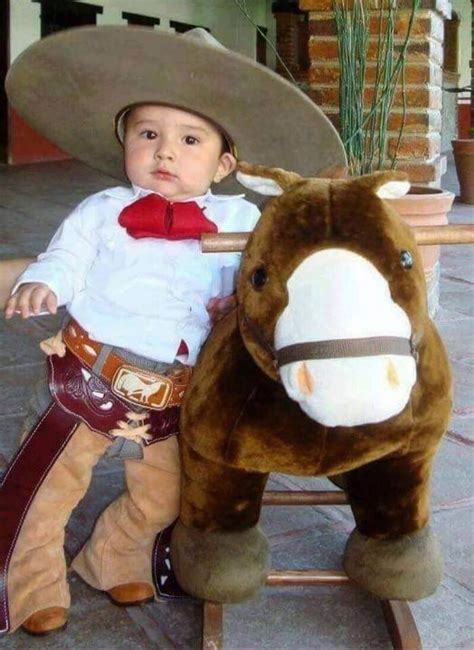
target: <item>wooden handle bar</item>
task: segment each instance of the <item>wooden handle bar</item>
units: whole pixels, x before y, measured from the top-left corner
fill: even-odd
[[[318,586],[336,584],[346,584],[351,581],[345,572],[338,570],[326,570],[309,569],[305,570],[272,570],[267,577],[266,585],[271,586]]]
[[[460,224],[461,225],[432,226],[416,227],[412,228],[416,241],[420,246],[442,244],[474,244],[474,225]],[[201,247],[203,252],[239,252],[244,250],[250,234],[245,232],[234,232],[236,233],[202,234]]]
[[[474,244],[474,225],[462,224],[457,225],[437,226],[412,227],[416,241],[419,246],[438,244]]]
[[[279,505],[289,506],[316,505],[347,505],[348,501],[346,493],[341,490],[335,490],[325,491],[309,491],[297,490],[285,491],[281,490],[264,492],[262,503],[264,505],[270,505],[274,506]]]

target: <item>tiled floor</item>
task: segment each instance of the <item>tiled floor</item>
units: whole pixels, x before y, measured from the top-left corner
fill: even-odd
[[[411,605],[426,649],[474,648],[473,615],[473,564],[472,545],[474,536],[473,497],[474,393],[474,246],[444,247],[442,252],[441,306],[436,321],[448,348],[455,373],[455,408],[451,424],[437,457],[433,480],[433,526],[442,542],[445,560],[445,578],[435,596]],[[329,587],[321,588],[267,588],[254,602],[225,607],[226,649],[270,649],[341,648],[376,649],[391,648],[377,600],[353,587]],[[104,595],[94,591],[71,573],[72,610],[67,631],[44,639],[33,639],[20,632],[0,640],[0,648],[132,649],[137,648],[188,649],[199,648],[201,619],[199,605],[162,602],[124,609],[115,608]],[[34,254],[42,250],[60,219],[83,197],[114,182],[73,161],[16,168],[0,167],[0,258]],[[302,567],[338,568],[345,541],[354,524],[349,509],[344,507],[266,508],[261,521],[271,543],[274,568]],[[57,327],[59,317],[44,317],[26,322],[0,320],[0,453],[8,459],[16,447],[25,406],[25,398],[43,362],[37,343]],[[119,461],[103,462],[97,466],[89,493],[73,514],[66,536],[67,556],[72,557],[86,538],[99,511],[122,490],[123,478]],[[278,489],[328,487],[323,479],[306,480],[276,474],[270,486]],[[473,207],[456,203],[450,217],[452,222],[473,222]],[[451,166],[445,178],[445,187],[456,190]]]

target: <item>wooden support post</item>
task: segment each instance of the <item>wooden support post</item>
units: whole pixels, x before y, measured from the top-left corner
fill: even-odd
[[[223,646],[223,604],[208,601],[204,601],[203,606],[203,623],[202,646],[202,650],[222,650]]]
[[[415,621],[406,601],[384,600],[386,601],[380,601],[384,617],[394,650],[422,650],[422,645]]]

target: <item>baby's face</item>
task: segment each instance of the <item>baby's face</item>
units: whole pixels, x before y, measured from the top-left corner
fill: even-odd
[[[159,193],[170,200],[179,201],[204,194],[209,188],[212,182],[219,182],[235,168],[235,158],[229,153],[222,153],[223,137],[211,123],[200,117],[182,110],[170,107],[155,105],[144,105],[134,108],[128,116],[124,141],[124,157],[126,173],[131,183]]]

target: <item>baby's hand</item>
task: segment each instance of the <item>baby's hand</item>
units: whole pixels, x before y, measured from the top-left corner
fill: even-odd
[[[5,318],[9,319],[16,313],[21,314],[22,318],[26,319],[33,315],[38,315],[43,304],[47,311],[52,314],[55,314],[57,310],[57,297],[49,288],[45,283],[26,283],[21,285],[15,293],[6,303]]]
[[[206,307],[210,317],[211,323],[214,324],[216,323],[236,306],[237,302],[235,294],[222,298],[212,298],[208,303]]]

